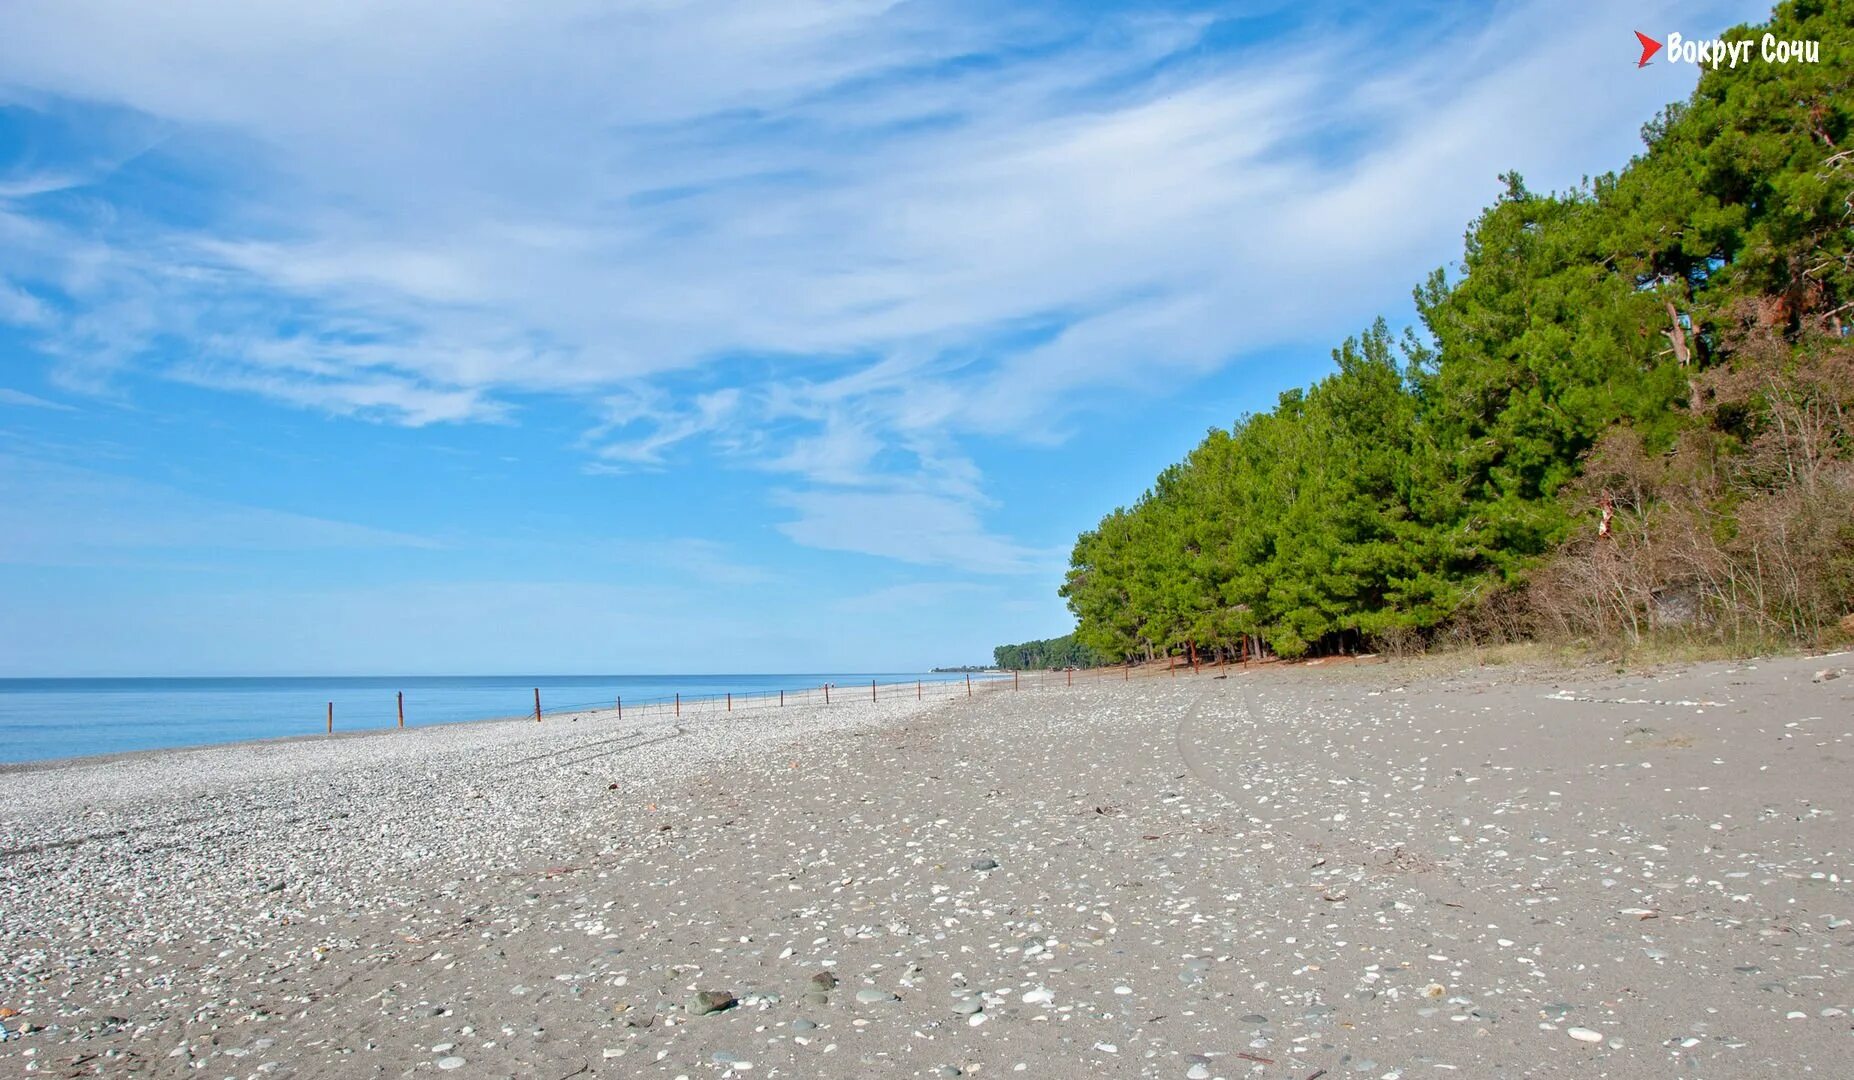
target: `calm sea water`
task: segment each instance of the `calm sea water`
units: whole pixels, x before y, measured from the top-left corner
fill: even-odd
[[[326,729],[326,707],[334,702],[336,731],[391,727],[397,724],[395,693],[404,691],[407,726],[525,715],[532,712],[534,688],[540,688],[544,711],[611,706],[621,695],[629,705],[670,698],[816,688],[826,682],[848,687],[878,679],[882,682],[962,680],[964,675],[900,673],[818,673],[782,675],[496,676],[220,678],[0,679],[0,762],[16,762],[319,733]]]

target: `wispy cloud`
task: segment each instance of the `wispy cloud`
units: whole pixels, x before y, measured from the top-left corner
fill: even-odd
[[[884,450],[884,442],[866,422],[835,413],[825,417],[819,430],[793,438],[784,453],[758,462],[767,471],[797,474],[815,483],[839,485],[860,486],[881,482],[875,470],[876,457]]]
[[[63,173],[43,173],[39,174],[0,178],[0,200],[26,199],[39,195],[62,191],[79,185],[83,181],[75,175]]]
[[[29,328],[47,326],[51,321],[51,312],[41,299],[0,279],[0,323],[8,323]]]
[[[687,405],[673,401],[665,392],[647,387],[607,397],[602,404],[603,421],[584,437],[602,467],[615,471],[662,465],[664,451],[696,436],[715,433],[734,420],[743,393],[735,387],[695,395]]]
[[[1019,545],[985,530],[973,505],[957,499],[919,492],[812,491],[779,492],[774,499],[797,515],[778,529],[797,543],[821,549],[877,556],[914,564],[949,567],[982,574],[1054,573],[1063,552],[1038,550]]]
[[[0,405],[20,406],[58,411],[75,411],[73,406],[66,404],[41,398],[24,392],[6,388],[0,388]]]
[[[334,415],[389,419],[414,428],[442,422],[487,421],[503,418],[509,410],[504,403],[491,399],[481,387],[440,387],[392,373],[376,374],[357,369],[324,376],[293,370],[278,372],[221,362],[189,361],[174,365],[167,373],[177,381],[220,390],[249,392]]]
[[[1243,17],[1225,9],[1102,15],[1079,27],[1053,8],[902,4],[873,0],[457,7],[121,5],[76,0],[0,9],[0,83],[180,133],[229,163],[216,189],[174,221],[140,215],[96,193],[84,211],[46,208],[71,175],[43,167],[0,193],[0,312],[55,359],[55,386],[112,393],[129,370],[340,415],[408,425],[515,420],[533,395],[586,402],[588,470],[653,470],[698,449],[788,478],[786,537],[804,545],[991,572],[1024,572],[1044,557],[985,529],[987,498],[967,440],[1061,441],[1079,411],[1228,367],[1260,349],[1331,339],[1404,298],[1510,166],[1557,184],[1621,160],[1641,119],[1686,87],[1615,59],[1631,38],[1619,12],[1534,1],[1431,22],[1391,43],[1388,12],[1247,40]]]

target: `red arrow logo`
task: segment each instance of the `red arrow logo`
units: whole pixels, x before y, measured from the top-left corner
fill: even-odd
[[[1662,43],[1636,30],[1635,34],[1641,45],[1642,51],[1638,64],[1638,68],[1647,66],[1654,55],[1663,47]]]

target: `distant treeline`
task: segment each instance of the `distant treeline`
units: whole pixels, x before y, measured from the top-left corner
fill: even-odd
[[[1758,63],[1704,72],[1690,100],[1670,106],[1643,128],[1645,150],[1622,169],[1558,194],[1536,194],[1509,173],[1502,196],[1471,225],[1460,267],[1435,271],[1414,293],[1422,326],[1395,340],[1382,320],[1333,352],[1336,373],[1207,438],[1141,497],[1078,538],[1062,592],[1079,621],[1074,636],[997,649],[1000,666],[1034,667],[1179,653],[1291,655],[1431,641],[1446,635],[1638,638],[1653,631],[1795,642],[1854,631],[1854,350],[1848,339],[1854,312],[1854,0],[1782,3],[1767,27],[1736,28],[1727,39],[1820,39],[1820,63]]]
[[[993,650],[996,667],[1014,670],[1021,670],[1076,667],[1085,668],[1116,662],[1115,658],[1102,653],[1078,641],[1074,633],[1060,637],[1011,645],[1000,645]]]

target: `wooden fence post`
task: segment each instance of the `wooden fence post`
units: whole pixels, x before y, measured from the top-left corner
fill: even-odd
[[[332,735],[333,727],[333,704],[331,700],[327,706],[327,732]]]
[[[779,692],[779,707],[783,707],[785,693],[782,688]]]
[[[399,691],[397,695],[398,723],[398,727],[404,728],[404,714],[403,691]]]
[[[921,681],[917,679],[917,700],[920,700],[922,695],[922,688]]]
[[[618,696],[616,699],[617,718],[621,723],[622,719],[622,697]]]
[[[675,717],[679,718],[680,714],[680,696],[679,692],[675,692]]]
[[[538,688],[534,688],[535,714],[535,719],[537,723],[541,723],[542,717],[540,695]]]
[[[969,699],[972,695],[972,686],[970,673],[966,673],[965,680]]]
[[[731,691],[726,693],[726,711],[731,712]]]
[[[872,694],[872,702],[876,700],[877,688],[877,683],[875,678],[872,678],[871,684]]]
[[[1019,689],[1019,672],[1013,669],[1013,690],[1015,691]]]

